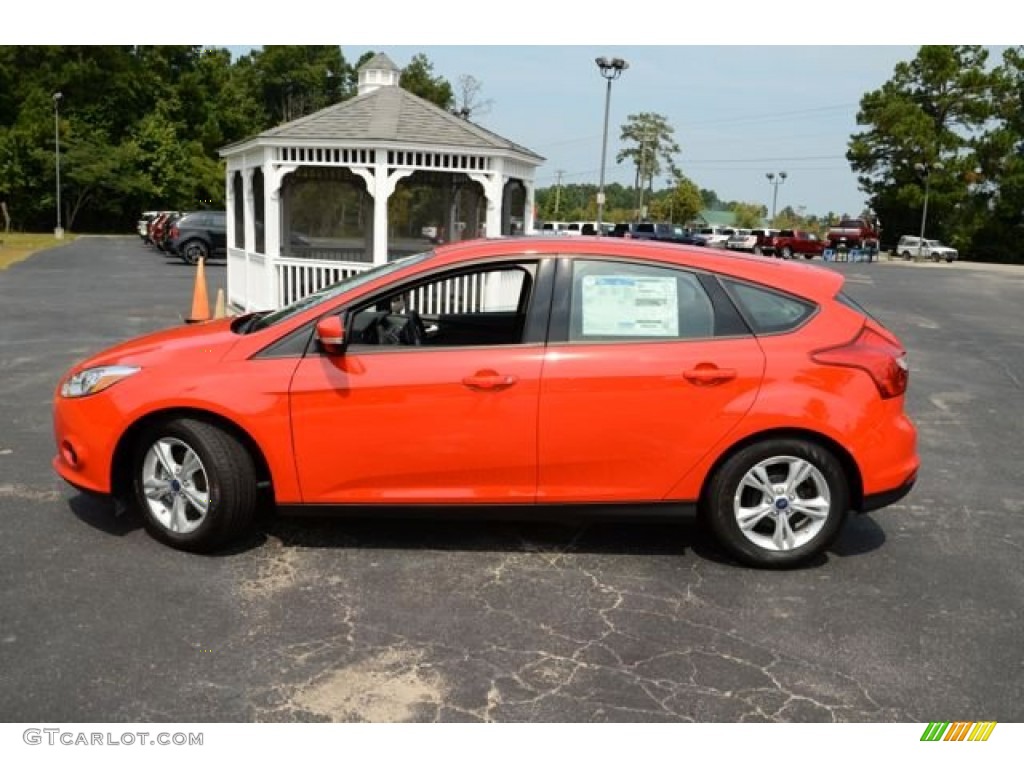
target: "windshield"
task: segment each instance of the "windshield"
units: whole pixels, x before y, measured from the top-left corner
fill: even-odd
[[[382,276],[395,272],[406,267],[423,261],[433,256],[434,251],[426,251],[376,266],[343,279],[317,292],[311,294],[281,309],[256,317],[251,324],[247,326],[243,332],[250,333],[272,326],[298,313],[327,301]]]

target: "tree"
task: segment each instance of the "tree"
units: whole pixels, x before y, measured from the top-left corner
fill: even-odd
[[[1024,46],[1004,50],[1002,65],[995,70],[994,119],[975,143],[977,165],[967,173],[965,180],[970,197],[965,210],[970,221],[969,248],[972,257],[1000,261],[1024,261],[1020,245],[1024,240]]]
[[[946,237],[961,224],[967,193],[965,174],[975,166],[971,144],[993,115],[991,93],[999,77],[985,68],[989,51],[979,46],[923,46],[913,61],[897,63],[893,77],[877,90],[863,96],[856,122],[868,129],[851,137],[847,157],[871,206],[892,236],[917,231],[924,201],[924,173],[929,173],[929,231]]]
[[[735,202],[731,204],[731,209],[735,216],[735,222],[737,227],[742,228],[752,229],[761,227],[767,213],[765,206],[758,204]]]
[[[674,139],[674,130],[663,115],[646,112],[628,115],[626,123],[621,128],[619,140],[627,145],[617,153],[616,162],[621,163],[625,160],[631,161],[635,166],[636,170],[634,187],[637,191],[636,207],[639,213],[642,206],[643,189],[652,189],[654,177],[662,175],[662,162],[670,175],[675,172],[674,157],[681,149]]]
[[[665,192],[657,196],[652,203],[652,216],[657,219],[677,223],[688,223],[695,219],[703,208],[703,203],[700,192],[696,184],[682,174],[677,171],[673,175],[673,182]]]
[[[468,119],[473,116],[479,117],[489,113],[494,103],[492,99],[482,99],[481,94],[483,83],[471,75],[461,75],[458,79],[458,98],[456,104],[456,112]]]
[[[452,88],[449,82],[441,76],[433,76],[433,65],[425,55],[421,53],[414,56],[409,65],[404,68],[400,77],[399,85],[406,90],[429,101],[446,110],[450,110],[454,103],[454,96]]]
[[[266,46],[252,54],[252,65],[256,71],[261,88],[264,108],[272,124],[288,122],[338,102],[351,95],[345,91],[345,85],[351,82],[350,70],[338,46]]]

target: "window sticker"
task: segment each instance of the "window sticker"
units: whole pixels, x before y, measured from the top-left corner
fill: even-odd
[[[596,275],[587,275],[582,278],[582,336],[665,337],[679,337],[677,284],[675,276],[655,277]]]

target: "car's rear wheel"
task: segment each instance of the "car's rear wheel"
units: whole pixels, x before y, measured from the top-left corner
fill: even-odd
[[[783,247],[781,254],[782,258],[787,260],[792,258],[792,250],[788,247]]]
[[[708,488],[703,514],[719,542],[737,560],[756,567],[779,568],[797,566],[820,554],[838,535],[849,509],[849,484],[842,466],[831,452],[814,443],[797,439],[772,439],[748,446],[729,458],[715,474]]]
[[[945,260],[946,260],[947,263],[952,263],[954,260],[955,259],[951,256],[947,256]]]
[[[905,260],[910,260],[912,257],[910,252],[905,250],[902,254],[902,258]]]
[[[230,434],[212,425],[192,419],[175,419],[151,428],[140,442],[135,458],[134,494],[147,528],[154,537],[176,548],[193,551],[207,551],[240,537],[251,524],[257,503],[257,484],[254,463],[248,451]]]
[[[181,246],[180,252],[184,261],[190,265],[194,265],[198,263],[200,259],[208,259],[209,255],[209,250],[206,244],[199,240],[190,240]]]

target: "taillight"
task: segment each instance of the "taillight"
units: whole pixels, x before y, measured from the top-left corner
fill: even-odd
[[[883,399],[898,397],[905,393],[908,385],[909,369],[905,350],[893,343],[891,339],[866,324],[856,338],[846,344],[817,351],[811,354],[811,359],[820,364],[857,368],[865,371],[870,375]]]
[[[177,226],[173,226],[170,232],[170,239],[176,239],[179,235],[179,230]]]

